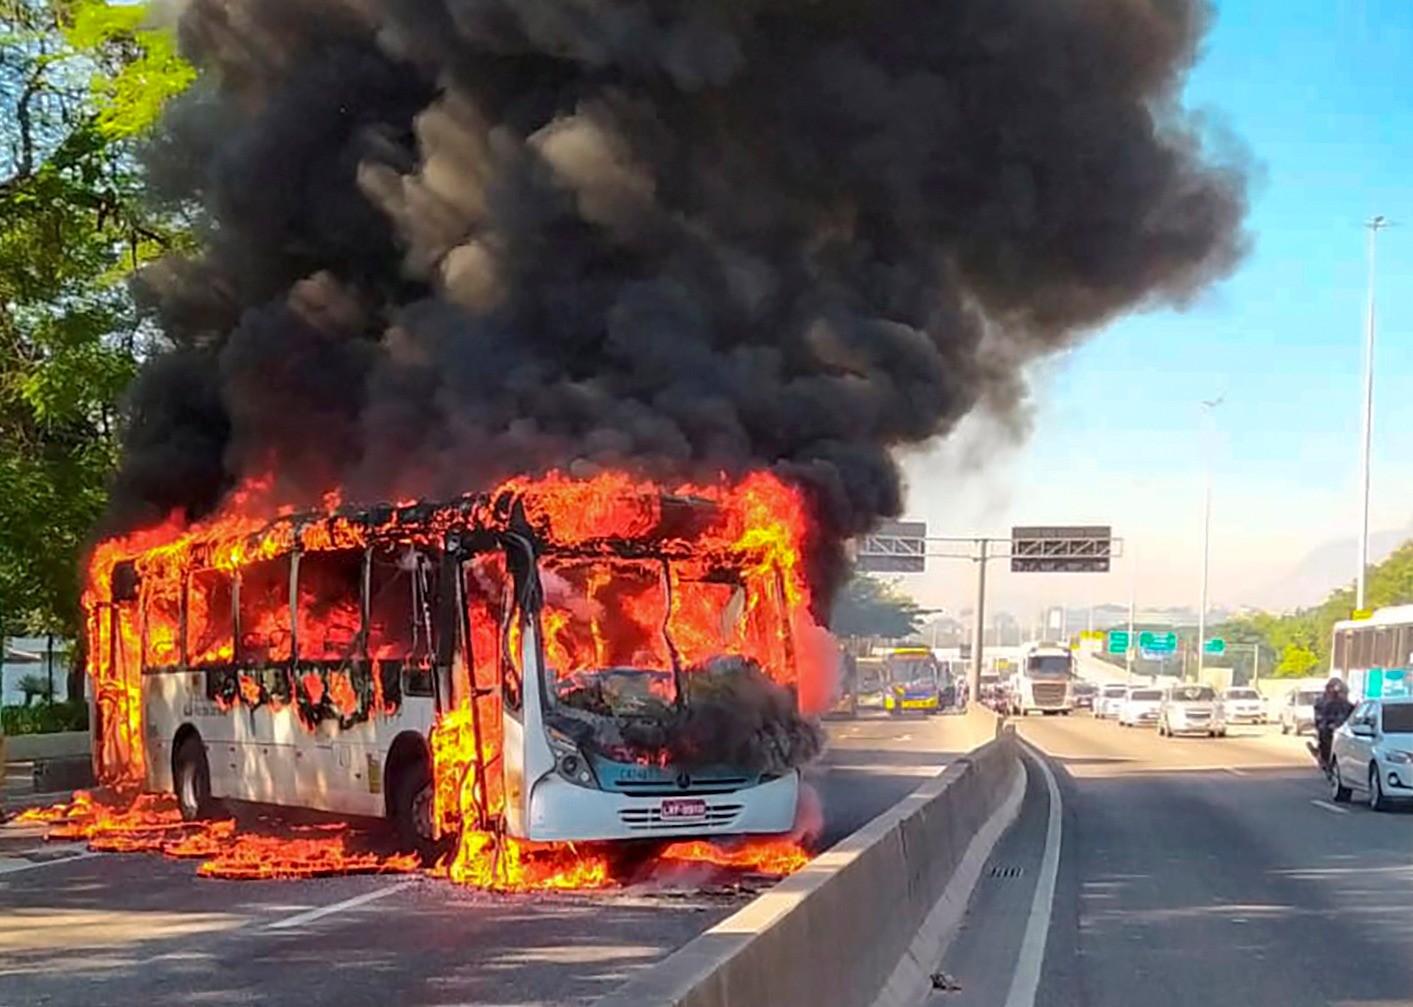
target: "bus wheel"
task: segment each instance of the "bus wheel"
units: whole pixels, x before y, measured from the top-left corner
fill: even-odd
[[[393,780],[391,812],[399,846],[404,851],[416,853],[429,862],[435,860],[444,850],[434,837],[434,786],[430,767],[425,760],[418,760],[405,766]]]
[[[187,822],[209,817],[212,809],[210,774],[204,745],[197,734],[190,734],[179,743],[173,755],[173,784],[182,817]]]

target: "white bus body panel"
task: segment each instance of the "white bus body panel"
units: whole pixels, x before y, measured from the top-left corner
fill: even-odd
[[[203,673],[182,672],[144,675],[143,682],[148,754],[148,789],[168,793],[173,789],[171,766],[175,736],[182,726],[190,723],[205,743],[213,797],[315,809],[342,814],[382,817],[385,811],[384,780],[388,752],[398,735],[411,731],[427,739],[435,719],[433,698],[404,695],[398,712],[390,716],[379,715],[343,731],[330,719],[311,732],[300,720],[292,704],[276,709],[269,703],[253,709],[240,703],[225,712],[206,695]]]

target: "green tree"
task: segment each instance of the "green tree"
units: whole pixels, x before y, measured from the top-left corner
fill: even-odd
[[[24,696],[24,706],[28,707],[32,705],[34,699],[39,698],[46,703],[53,700],[52,689],[46,676],[35,673],[28,673],[23,675],[17,684]]]
[[[836,599],[831,615],[831,629],[839,636],[874,637],[889,639],[901,639],[916,631],[924,613],[920,606],[890,583],[858,574],[845,587]]]
[[[104,507],[104,484],[115,460],[117,404],[140,355],[143,331],[125,284],[133,270],[182,241],[183,221],[147,208],[135,145],[154,121],[163,100],[188,85],[193,71],[177,57],[169,34],[148,25],[141,5],[110,5],[99,0],[0,0],[0,630],[75,634],[78,621],[80,547]]]

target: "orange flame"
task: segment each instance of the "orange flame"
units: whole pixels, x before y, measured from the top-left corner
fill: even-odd
[[[671,844],[658,855],[663,862],[683,862],[704,863],[762,874],[784,876],[794,873],[808,864],[811,855],[797,842],[789,839],[760,839],[748,841],[738,848],[724,848],[705,841],[690,841]]]

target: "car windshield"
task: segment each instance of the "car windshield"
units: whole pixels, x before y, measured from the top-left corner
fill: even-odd
[[[1156,701],[1162,699],[1162,694],[1160,690],[1152,689],[1140,689],[1129,692],[1129,699],[1136,701]]]
[[[1209,687],[1201,686],[1184,686],[1171,689],[1170,698],[1175,702],[1209,702],[1215,700],[1215,691]]]
[[[1260,697],[1259,693],[1252,689],[1230,689],[1225,694],[1225,698],[1233,700],[1258,700]]]
[[[1320,698],[1323,692],[1317,691],[1303,691],[1298,694],[1297,701],[1298,705],[1307,706],[1313,706]]]
[[[1127,687],[1121,686],[1109,686],[1104,689],[1103,695],[1107,698],[1119,698],[1124,697],[1127,693]]]
[[[1384,706],[1382,726],[1385,733],[1396,734],[1413,734],[1413,703],[1389,703]]]

